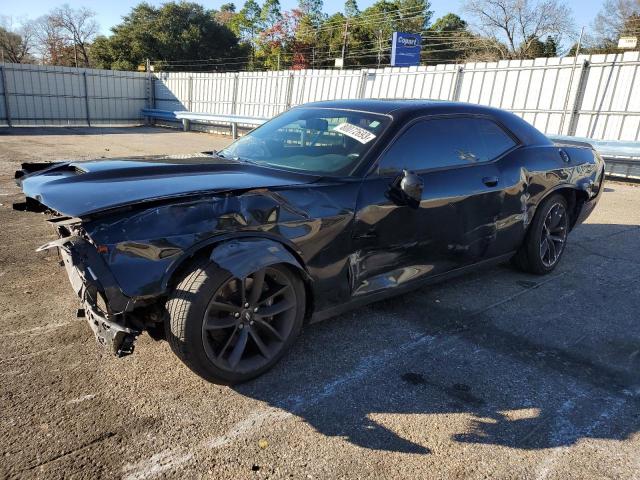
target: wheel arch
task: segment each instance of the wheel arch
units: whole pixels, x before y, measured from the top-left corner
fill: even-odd
[[[260,232],[247,232],[241,234],[216,236],[198,243],[187,250],[175,261],[171,265],[164,275],[161,287],[163,292],[167,293],[193,261],[203,257],[208,257],[218,264],[220,268],[226,270],[232,275],[238,277],[244,277],[256,269],[278,264],[286,265],[299,275],[304,284],[306,297],[306,307],[305,318],[311,318],[315,304],[312,283],[312,278],[300,253],[291,242],[275,236]]]
[[[587,192],[574,185],[568,184],[560,184],[548,190],[540,199],[536,204],[531,219],[537,213],[538,207],[544,203],[549,197],[555,194],[559,194],[563,196],[567,203],[567,208],[571,218],[570,229],[574,227],[583,204],[588,200],[588,196]]]

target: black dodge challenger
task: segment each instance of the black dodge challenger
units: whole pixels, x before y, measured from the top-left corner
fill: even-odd
[[[521,118],[505,111],[469,104],[408,100],[346,100],[313,103],[288,110],[220,151],[180,157],[147,157],[92,161],[24,164],[15,175],[27,198],[14,208],[49,213],[60,238],[39,249],[58,248],[72,285],[84,304],[78,314],[85,315],[99,342],[119,357],[133,352],[135,338],[145,330],[155,339],[166,339],[180,359],[196,373],[211,381],[234,385],[267,371],[289,349],[305,322],[326,318],[348,309],[482,266],[511,259],[518,268],[537,274],[548,274],[559,264],[570,230],[590,214],[603,191],[604,162],[588,144],[573,142],[555,144]]]

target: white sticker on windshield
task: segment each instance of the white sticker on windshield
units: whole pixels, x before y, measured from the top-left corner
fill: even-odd
[[[377,136],[367,130],[352,124],[346,122],[340,124],[333,129],[333,131],[339,132],[356,140],[363,144],[366,144],[372,140]]]

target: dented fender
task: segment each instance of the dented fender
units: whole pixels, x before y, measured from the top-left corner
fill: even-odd
[[[243,278],[256,271],[276,264],[288,264],[305,273],[308,279],[308,275],[301,264],[285,246],[276,241],[264,238],[237,238],[220,244],[214,247],[209,258],[217,264],[220,269],[224,270],[234,277]]]

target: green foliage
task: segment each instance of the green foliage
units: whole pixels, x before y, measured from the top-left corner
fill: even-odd
[[[183,2],[170,2],[157,7],[144,2],[133,8],[120,25],[113,28],[112,37],[98,37],[90,49],[92,63],[101,68],[136,69],[147,58],[163,60],[155,68],[195,69],[192,60],[216,59],[220,70],[332,67],[335,59],[345,54],[345,68],[388,65],[390,60],[391,38],[394,31],[420,33],[423,37],[422,64],[471,60],[490,60],[500,58],[507,49],[497,41],[482,38],[470,32],[466,21],[451,12],[434,21],[429,0],[379,0],[360,12],[356,0],[346,0],[343,14],[324,15],[322,0],[298,0],[298,8],[282,13],[279,0],[247,0],[238,12],[233,2],[223,4],[219,11],[207,10],[199,4]],[[549,36],[543,44],[538,37],[522,44],[528,55],[553,55],[556,50],[556,39]],[[216,65],[203,63],[203,69],[216,70]],[[226,58],[231,66],[224,68]]]
[[[521,58],[528,59],[532,59],[544,57],[553,57],[557,56],[557,43],[553,36],[548,35],[544,43],[538,38],[533,36],[527,39],[528,40],[521,45]]]
[[[301,13],[302,17],[307,17],[310,24],[317,28],[320,27],[326,16],[323,12],[323,0],[298,0],[298,9]]]
[[[438,19],[431,26],[430,30],[436,32],[461,32],[466,31],[468,26],[467,22],[457,15],[452,13],[449,13]]]
[[[259,20],[261,30],[267,30],[273,28],[282,20],[281,6],[279,0],[265,0],[261,10]]]
[[[472,37],[467,28],[467,23],[457,15],[450,13],[437,19],[426,32],[423,41],[423,51],[421,56],[424,63],[430,64],[448,62],[466,57],[469,41]]]
[[[4,61],[15,63],[29,63],[33,62],[33,57],[29,54],[30,46],[28,40],[22,35],[20,33],[11,31],[0,26],[0,50]]]
[[[356,17],[359,15],[360,11],[357,2],[357,0],[346,0],[344,10],[346,17],[351,18]]]
[[[258,26],[260,18],[260,7],[255,0],[247,0],[238,14],[231,20],[230,27],[235,34],[239,36],[241,41],[248,43],[253,43],[258,30]]]
[[[549,57],[556,57],[557,55],[557,43],[555,39],[551,36],[547,36],[547,38],[544,43],[544,55],[542,56]]]
[[[532,59],[542,57],[544,57],[545,45],[540,39],[534,36],[529,36],[526,40],[520,47],[520,58],[527,59]]]
[[[148,3],[142,3],[133,8],[130,14],[123,18],[123,22],[112,29],[113,34],[110,38],[98,37],[91,49],[91,56],[95,64],[103,68],[124,69],[135,69],[148,58],[161,61],[155,67],[163,67],[162,62],[186,61],[213,58],[221,59],[235,57],[245,51],[238,45],[238,39],[229,28],[218,23],[215,19],[215,12],[204,9],[200,4],[184,2],[179,3],[171,2],[156,8]],[[167,62],[163,68],[171,68]],[[181,70],[185,67],[175,67]]]

